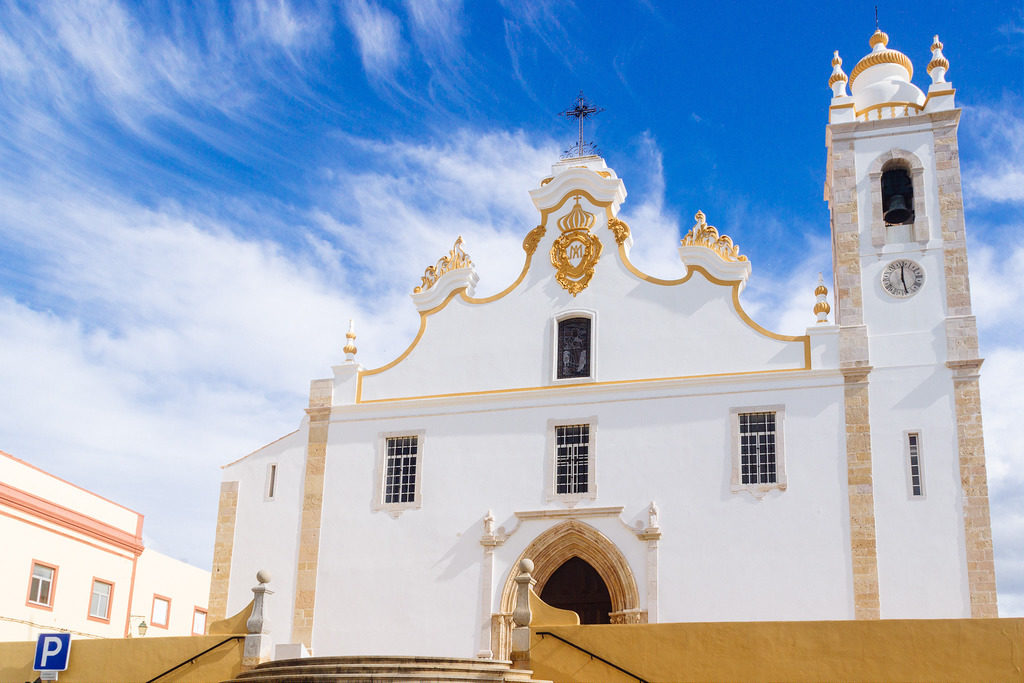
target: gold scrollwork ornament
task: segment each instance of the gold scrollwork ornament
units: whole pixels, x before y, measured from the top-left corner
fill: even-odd
[[[575,197],[576,203],[570,212],[558,220],[558,226],[562,234],[554,240],[550,254],[552,264],[556,270],[556,281],[574,297],[587,287],[592,278],[603,247],[598,237],[590,232],[595,220],[594,214],[584,210],[579,203],[579,194]]]

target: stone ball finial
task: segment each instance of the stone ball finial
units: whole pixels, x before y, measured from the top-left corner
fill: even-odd
[[[532,573],[534,569],[534,564],[532,560],[525,558],[519,562],[519,568],[521,572],[526,573]]]
[[[258,582],[262,584],[270,583],[271,579],[271,575],[266,569],[262,569],[257,572],[256,577]]]

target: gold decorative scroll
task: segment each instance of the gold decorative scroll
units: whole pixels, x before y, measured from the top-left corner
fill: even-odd
[[[546,233],[546,229],[543,225],[539,225],[530,231],[523,241],[523,248],[527,254],[532,255],[536,250],[540,241]]]
[[[442,276],[449,271],[472,266],[470,258],[462,248],[463,239],[460,235],[456,240],[449,254],[439,259],[436,265],[427,267],[422,278],[422,285],[415,288],[413,293],[419,293],[433,287]]]
[[[719,234],[716,228],[706,224],[705,216],[701,210],[694,215],[697,222],[681,241],[683,246],[699,246],[711,249],[721,258],[726,261],[747,261],[747,257],[739,254],[739,249],[728,236]]]
[[[554,241],[550,253],[552,265],[556,268],[556,279],[564,289],[574,296],[587,287],[594,273],[594,269],[602,251],[602,245],[598,237],[590,232],[595,220],[594,214],[586,211],[579,204],[580,194],[574,197],[576,203],[572,209],[556,222],[562,234]]]
[[[630,229],[627,223],[617,218],[608,218],[608,228],[613,232],[616,243],[622,245],[630,235]]]

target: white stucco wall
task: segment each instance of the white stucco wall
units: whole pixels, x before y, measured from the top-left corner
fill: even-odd
[[[574,205],[561,200],[587,172],[573,168],[532,194],[548,227],[519,286],[489,303],[456,296],[441,308],[439,293],[411,350],[391,366],[363,371],[358,395],[354,364],[338,366],[327,448],[313,642],[315,654],[403,654],[473,656],[487,650],[491,615],[501,611],[501,592],[521,552],[540,534],[574,515],[606,536],[626,559],[639,590],[639,608],[658,621],[853,619],[854,615],[843,373],[839,370],[838,327],[815,326],[806,338],[781,338],[756,328],[734,304],[734,284],[715,282],[696,269],[685,282],[667,285],[636,274],[618,251],[602,202],[615,209],[626,194],[614,174],[581,184],[598,199],[580,198],[605,249],[588,286],[573,298],[557,283],[549,255],[560,218]],[[934,182],[926,180],[932,242],[870,248],[870,221],[862,215],[862,289],[873,371],[869,383],[878,564],[883,618],[968,616],[951,378],[945,362],[941,236]],[[267,565],[277,577],[271,617],[289,634],[306,433],[302,430],[225,469],[225,480],[241,482],[229,605],[244,605],[255,569]],[[781,420],[785,484],[760,497],[732,486],[736,441],[733,412],[774,409]],[[590,423],[596,493],[570,503],[551,494],[552,425]],[[406,510],[381,509],[381,460],[385,435],[419,434],[419,500]],[[553,377],[556,320],[575,311],[593,318],[592,378],[562,383]],[[906,253],[923,265],[929,278],[924,289],[909,300],[893,301],[877,282],[884,263]],[[922,434],[926,496],[910,497],[904,435],[910,429]],[[268,462],[284,462],[300,483],[272,504],[261,500]],[[930,132],[915,129],[896,146],[915,152],[934,173]],[[867,134],[857,150],[858,174],[893,143]],[[656,558],[640,535],[653,500],[661,512]],[[481,521],[490,510],[500,539],[489,571]],[[861,205],[870,205],[870,185],[858,183]],[[471,283],[470,272],[450,276]]]

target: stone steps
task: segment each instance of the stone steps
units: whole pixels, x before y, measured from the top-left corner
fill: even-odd
[[[427,683],[486,682],[499,683],[538,683],[531,678],[531,671],[512,669],[510,662],[497,660],[425,657],[371,656],[339,656],[290,659],[264,663],[226,683],[318,683],[332,681],[346,681],[352,683],[422,682]]]

